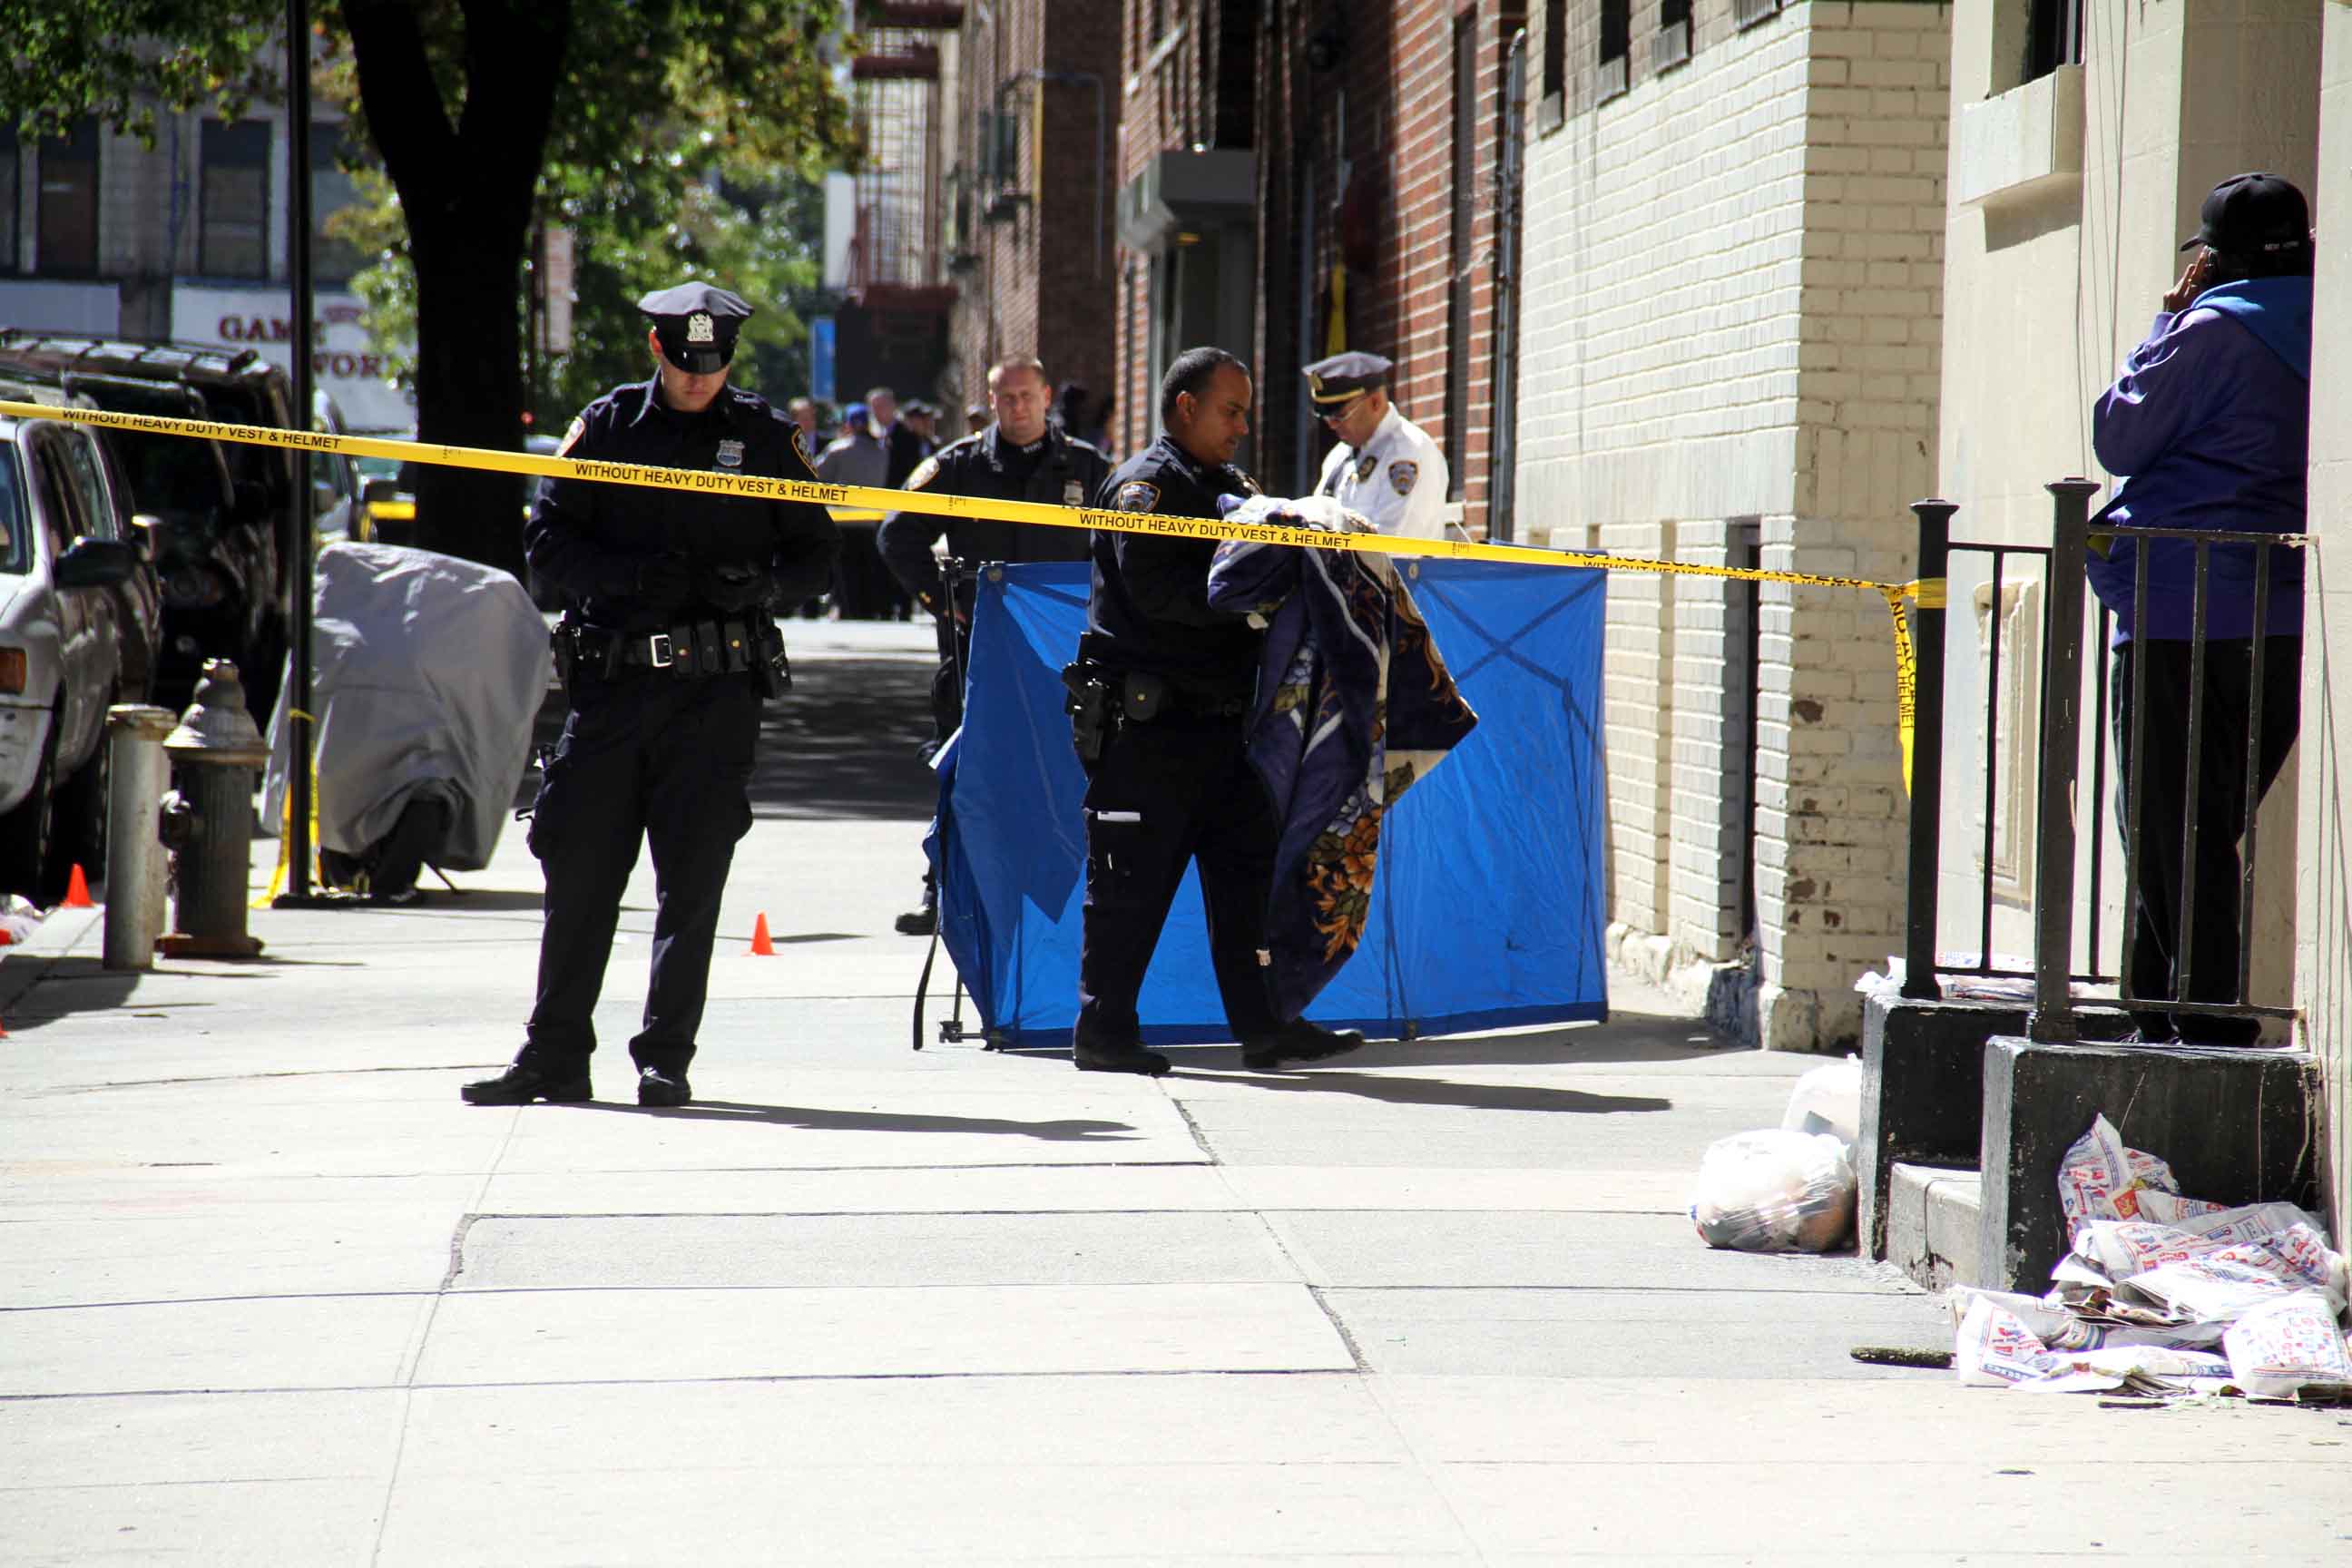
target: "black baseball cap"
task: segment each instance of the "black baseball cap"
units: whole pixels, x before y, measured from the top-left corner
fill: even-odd
[[[2216,185],[2202,203],[2200,230],[2179,247],[2185,251],[2200,244],[2239,258],[2279,257],[2302,251],[2309,246],[2310,220],[2306,198],[2291,182],[2272,174],[2255,172],[2232,176]]]
[[[665,359],[679,369],[695,374],[711,374],[725,369],[730,362],[740,325],[753,311],[740,297],[712,285],[691,281],[641,297],[636,308],[651,320]]]

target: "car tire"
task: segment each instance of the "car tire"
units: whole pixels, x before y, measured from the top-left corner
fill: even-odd
[[[57,859],[61,866],[82,865],[87,878],[94,882],[104,878],[108,848],[108,821],[110,790],[110,735],[102,732],[97,748],[80,768],[67,780],[58,795],[53,836],[58,842]]]
[[[54,784],[58,722],[54,714],[41,751],[31,792],[16,808],[0,816],[0,892],[20,894],[46,908],[62,895],[62,879],[56,867]],[[51,878],[58,878],[54,892]]]
[[[289,641],[286,623],[273,618],[262,630],[240,664],[241,684],[247,697],[247,706],[257,727],[267,731],[283,679]]]

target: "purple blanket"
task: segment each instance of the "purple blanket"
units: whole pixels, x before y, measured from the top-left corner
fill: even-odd
[[[1353,954],[1361,940],[1370,906],[1383,816],[1401,795],[1466,737],[1478,721],[1457,690],[1402,578],[1390,556],[1234,541],[1217,550],[1207,586],[1213,605],[1261,616],[1268,626],[1247,750],[1282,821],[1267,925],[1274,1002],[1285,1020],[1298,1016]],[[1244,504],[1236,521],[1328,526],[1312,505],[1256,498]]]

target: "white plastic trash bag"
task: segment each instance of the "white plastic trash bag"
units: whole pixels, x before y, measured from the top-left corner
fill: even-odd
[[[1781,1125],[1784,1130],[1807,1133],[1834,1135],[1849,1145],[1859,1142],[1862,1086],[1862,1062],[1851,1054],[1843,1060],[1811,1068],[1797,1080]]]
[[[1715,1142],[1704,1154],[1689,1212],[1699,1235],[1710,1247],[1756,1252],[1826,1251],[1842,1245],[1853,1230],[1857,1183],[1847,1144],[1834,1134],[1812,1134],[1780,1129],[1739,1133]]]

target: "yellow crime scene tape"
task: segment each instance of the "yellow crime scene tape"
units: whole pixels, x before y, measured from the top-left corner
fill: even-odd
[[[1895,647],[1898,725],[1905,785],[1909,790],[1916,712],[1916,655],[1905,612],[1906,600],[1916,599],[1924,609],[1943,607],[1943,579],[1892,584],[1850,577],[1643,559],[1486,542],[1432,540],[1083,508],[792,479],[720,470],[692,470],[329,433],[242,426],[176,417],[0,401],[0,417],[34,418],[334,454],[417,461],[472,469],[818,504],[855,521],[891,511],[992,519],[1046,526],[1215,541],[1235,541],[1412,557],[1490,561],[1863,591],[1881,595],[1890,612]]]

